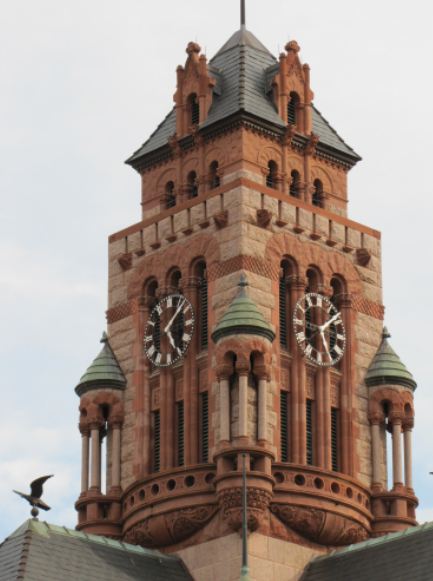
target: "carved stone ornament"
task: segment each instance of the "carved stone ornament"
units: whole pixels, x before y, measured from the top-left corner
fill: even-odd
[[[128,530],[124,536],[124,540],[132,544],[140,545],[146,547],[157,547],[174,545],[186,539],[199,530],[209,521],[216,512],[218,507],[214,505],[201,505],[177,510],[164,514],[152,516]]]
[[[323,545],[346,545],[363,541],[369,538],[369,534],[365,527],[358,523],[343,516],[339,515],[323,510],[283,504],[273,503],[270,510],[286,525],[308,539]]]
[[[228,225],[228,210],[224,210],[213,216],[213,218],[217,228],[220,229]]]
[[[257,212],[257,224],[261,227],[266,228],[270,223],[272,218],[272,214],[269,210],[265,209],[258,209]]]
[[[128,252],[127,253],[123,253],[118,259],[118,261],[122,269],[125,270],[131,268],[132,264],[132,253]]]
[[[233,530],[238,531],[242,525],[242,487],[224,489],[218,494],[218,498],[223,517],[228,523]],[[247,506],[248,510],[247,521],[248,529],[252,531],[257,529],[264,515],[264,512],[268,509],[272,496],[269,492],[256,488],[247,488]]]
[[[356,254],[357,260],[359,265],[366,267],[369,263],[371,259],[371,254],[368,249],[362,248],[360,248],[356,250]]]

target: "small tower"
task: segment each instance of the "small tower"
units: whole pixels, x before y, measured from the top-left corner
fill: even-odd
[[[388,342],[390,334],[384,326],[381,344],[366,375],[365,382],[369,389],[369,419],[371,426],[373,468],[372,495],[372,510],[374,517],[372,528],[373,534],[377,536],[401,530],[416,524],[415,511],[418,501],[414,494],[412,479],[412,431],[414,424],[414,416],[413,393],[416,388],[416,383],[412,376]],[[387,432],[392,436],[392,484],[387,481]],[[402,452],[402,436],[403,438],[403,455]]]
[[[81,493],[76,505],[79,517],[77,529],[112,537],[120,537],[121,500],[120,471],[121,429],[123,421],[123,392],[126,384],[126,380],[109,344],[108,337],[104,331],[101,341],[103,348],[81,378],[75,390],[80,399],[79,411],[80,415],[79,427],[82,437],[82,470]],[[103,491],[102,462],[106,460],[105,491]],[[101,449],[105,439],[106,455],[102,456]]]

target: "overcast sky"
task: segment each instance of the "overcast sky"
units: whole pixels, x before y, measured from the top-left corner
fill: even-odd
[[[73,504],[79,493],[80,436],[77,427],[78,398],[72,389],[100,348],[99,340],[105,324],[107,285],[107,235],[140,219],[140,185],[138,175],[122,162],[143,142],[172,107],[176,66],[185,62],[187,41],[198,41],[210,58],[239,26],[239,0],[169,0],[154,2],[143,0],[0,0],[0,229],[1,397],[0,420],[0,539],[13,531],[30,513],[25,503],[10,492],[14,488],[26,490],[31,479],[42,474],[56,474],[46,485],[46,500],[54,509],[43,518],[72,528],[76,521]],[[421,501],[419,520],[433,520],[433,478],[432,425],[433,401],[432,358],[433,212],[432,189],[433,126],[431,109],[433,44],[431,3],[421,0],[318,1],[247,0],[247,26],[277,56],[289,38],[299,41],[302,61],[309,63],[316,107],[363,159],[349,176],[350,218],[382,231],[385,318],[392,334],[391,343],[418,381],[414,443],[415,487]]]

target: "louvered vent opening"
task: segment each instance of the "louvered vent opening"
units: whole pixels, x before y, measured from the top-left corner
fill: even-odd
[[[284,272],[280,279],[279,292],[279,308],[280,338],[280,342],[281,346],[288,348],[287,323],[287,290]]]
[[[199,292],[199,299],[200,303],[199,307],[200,325],[200,349],[204,350],[208,348],[208,286],[205,274],[201,279],[200,283]]]
[[[202,392],[200,395],[200,460],[203,464],[208,462],[209,446],[209,415],[208,396],[208,392]]]
[[[184,401],[180,401],[176,403],[177,427],[177,466],[183,466],[184,464],[184,416]]]
[[[332,407],[331,412],[331,447],[332,469],[334,471],[339,471],[338,454],[338,424],[339,414],[338,409]]]
[[[160,468],[160,411],[154,411],[152,415],[153,417],[153,472],[159,472]]]
[[[198,100],[196,96],[194,95],[191,99],[191,121],[192,125],[195,125],[199,124],[200,116],[200,108]]]
[[[299,96],[295,93],[291,93],[289,98],[287,111],[288,123],[289,124],[295,125],[297,121],[297,112],[299,101]]]
[[[307,465],[313,465],[313,404],[312,400],[308,399],[306,401],[306,447]]]
[[[281,450],[281,462],[289,462],[289,432],[288,417],[288,413],[289,401],[288,403],[289,394],[287,391],[281,390],[280,393],[280,428]]]

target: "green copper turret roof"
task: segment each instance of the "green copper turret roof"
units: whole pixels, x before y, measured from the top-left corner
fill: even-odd
[[[104,331],[101,341],[103,348],[81,378],[75,389],[76,393],[80,396],[84,393],[91,390],[106,387],[106,388],[123,389],[126,385],[126,379],[110,347],[106,333]]]
[[[240,290],[219,322],[215,330],[212,334],[212,338],[215,342],[224,337],[232,335],[245,334],[251,334],[267,337],[271,342],[275,338],[275,334],[270,325],[266,321],[253,300],[248,297],[246,293],[245,288],[248,284],[243,274],[239,283]]]
[[[417,385],[412,375],[389,344],[388,340],[390,335],[386,327],[383,328],[382,342],[366,374],[365,381],[368,386],[373,386],[389,384],[393,384],[402,385],[410,388],[415,389]]]

